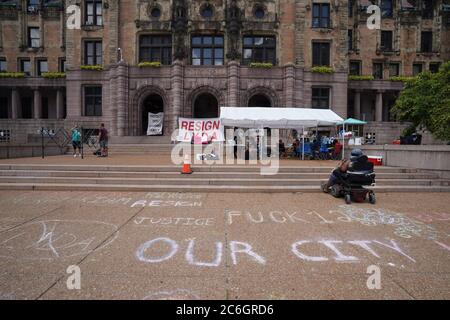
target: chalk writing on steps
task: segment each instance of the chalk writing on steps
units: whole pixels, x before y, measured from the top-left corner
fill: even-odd
[[[28,223],[0,234],[0,257],[10,258],[20,260],[52,260],[87,254],[95,250],[103,248],[113,242],[118,237],[117,226],[113,224],[97,221],[69,220],[46,220]]]
[[[135,253],[137,260],[146,263],[160,263],[171,260],[178,255],[184,254],[184,259],[188,265],[203,267],[218,267],[222,265],[224,260],[223,256],[229,253],[232,265],[238,265],[239,261],[243,260],[262,265],[266,264],[266,259],[259,251],[262,246],[258,246],[258,251],[254,246],[249,243],[240,241],[229,241],[227,250],[222,242],[198,241],[194,238],[178,242],[170,238],[164,237],[159,237],[148,241],[139,246]],[[367,252],[367,254],[382,261],[383,253],[389,252],[394,253],[400,258],[411,263],[417,262],[413,257],[404,252],[396,241],[391,239],[382,241],[376,240],[348,240],[344,241],[340,240],[300,240],[291,244],[290,251],[293,255],[301,261],[318,263],[330,261],[341,263],[356,263],[361,262],[363,258],[347,254],[345,252],[356,247]],[[198,252],[201,252],[202,258],[198,258]]]
[[[197,200],[201,199],[205,196],[201,194],[191,193],[186,193],[166,192],[148,192],[144,197],[144,198],[149,199],[166,199],[189,200],[187,199],[193,200]]]
[[[0,218],[0,232],[11,228],[25,221],[24,220],[23,218],[22,218],[7,217],[3,218]]]
[[[142,299],[143,300],[199,300],[200,298],[197,294],[189,290],[185,289],[176,289],[174,290],[168,290],[158,291],[151,293]]]
[[[178,201],[168,200],[152,200],[140,199],[142,200],[137,200],[132,203],[131,206],[132,208],[137,207],[200,207],[202,206],[202,202],[189,201]]]
[[[327,212],[307,211],[302,211],[298,210],[294,211],[283,210],[263,211],[255,211],[225,210],[227,224],[231,225],[244,222],[254,224],[270,223],[281,224],[288,224],[292,223],[325,225],[329,224],[357,222],[363,225],[368,226],[388,225],[394,227],[394,234],[400,237],[405,238],[420,237],[432,240],[438,239],[439,233],[434,227],[424,224],[423,222],[414,220],[403,214],[384,209],[365,208],[349,205],[342,205],[335,209]]]
[[[216,219],[212,218],[203,218],[181,217],[138,217],[134,219],[134,223],[140,226],[163,225],[170,225],[191,226],[209,226],[214,225]]]
[[[435,241],[435,243],[439,245],[441,247],[450,252],[450,246],[438,241]]]
[[[438,238],[438,232],[436,229],[421,222],[411,219],[403,214],[394,212],[386,209],[366,209],[355,206],[341,205],[337,211],[343,214],[353,221],[356,221],[364,225],[370,226],[385,225],[389,225],[395,227],[394,234],[404,238],[412,238],[413,236],[422,237],[427,239],[434,240]]]
[[[450,215],[449,213],[437,212],[431,212],[429,213],[409,213],[408,215],[415,219],[415,220],[419,220],[423,222],[428,222],[428,223],[432,222],[441,221],[450,221]]]
[[[151,192],[142,195],[129,193],[106,193],[76,192],[71,193],[63,192],[48,192],[44,195],[40,194],[32,194],[26,193],[11,197],[11,196],[0,198],[0,203],[10,203],[18,205],[39,205],[50,204],[71,203],[92,205],[95,206],[116,206],[120,205],[125,206],[129,206],[142,199],[147,200],[148,203],[152,203],[152,201],[161,201],[161,205],[169,205],[171,202],[175,207],[179,203],[200,203],[204,195],[199,194],[179,193]]]

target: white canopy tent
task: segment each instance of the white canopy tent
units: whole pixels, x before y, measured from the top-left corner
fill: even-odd
[[[329,109],[294,108],[250,107],[221,107],[220,114],[221,125],[225,126],[247,128],[267,128],[290,129],[301,129],[323,126],[333,126],[345,120]],[[304,150],[302,152],[302,159],[304,159]],[[302,145],[304,149],[304,136]]]
[[[294,108],[250,107],[221,107],[220,113],[221,125],[226,126],[248,128],[262,128],[266,127],[270,128],[289,129],[309,128],[319,126],[331,126],[343,121],[343,119],[331,110],[327,109]]]

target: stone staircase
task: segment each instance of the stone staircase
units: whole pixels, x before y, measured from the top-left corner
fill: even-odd
[[[201,165],[192,167],[194,173],[190,175],[181,175],[179,166],[169,165],[142,166],[120,165],[84,165],[0,164],[0,190],[43,190],[122,191],[215,192],[320,192],[320,183],[328,178],[332,167],[315,167],[281,166],[277,175],[260,175],[260,167],[254,166]],[[376,167],[377,183],[373,188],[376,192],[450,192],[450,180],[439,179],[437,175],[430,173],[422,173],[410,168]]]

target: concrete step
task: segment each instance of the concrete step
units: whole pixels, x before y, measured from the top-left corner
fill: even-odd
[[[109,171],[132,172],[180,172],[181,165],[153,165],[145,166],[123,165],[77,165],[33,164],[0,164],[0,170],[32,170],[71,171]],[[260,173],[262,166],[244,165],[197,165],[193,164],[192,168],[194,172],[232,172],[239,173],[243,172],[250,173]],[[325,173],[329,174],[333,169],[333,167],[323,166],[313,167],[291,166],[281,166],[278,171],[280,173]],[[384,173],[418,173],[417,169],[393,167],[383,167],[375,168],[375,174]]]
[[[122,144],[120,145],[127,144],[170,144],[171,140],[171,136],[112,136],[108,138],[111,145]]]
[[[0,176],[23,176],[46,177],[87,177],[92,178],[96,177],[115,178],[121,177],[126,179],[131,178],[175,178],[181,175],[179,171],[167,172],[134,172],[112,171],[86,171],[64,170],[0,170]],[[189,177],[202,179],[219,178],[223,178],[234,179],[238,178],[257,179],[318,179],[328,179],[329,173],[312,172],[306,173],[279,173],[275,175],[264,175],[254,172],[224,172],[218,171],[216,172],[196,172]],[[385,173],[376,173],[377,179],[436,179],[437,175],[426,173]]]
[[[209,178],[205,179],[200,177],[194,178],[189,175],[181,175],[175,178],[166,178],[162,179],[154,178],[110,178],[82,177],[45,177],[23,176],[0,176],[0,183],[62,183],[69,182],[73,184],[103,184],[118,185],[122,184],[143,185],[211,185],[234,186],[259,186],[263,185],[280,186],[302,186],[313,185],[320,186],[321,183],[327,180],[314,178],[310,179],[253,179],[237,178],[231,179]],[[441,185],[441,180],[419,179],[379,179],[375,182],[377,186],[387,186],[391,185],[404,186],[422,186]]]
[[[192,192],[241,193],[245,192],[252,193],[304,193],[308,192],[313,193],[318,193],[322,192],[318,186],[227,186],[205,185],[203,186],[193,185],[128,185],[76,184],[64,183],[60,184],[54,183],[0,183],[0,190],[41,190],[64,191],[111,191],[134,192],[142,191],[143,192]],[[450,192],[450,187],[446,186],[394,186],[378,186],[371,188],[376,192],[434,192]]]

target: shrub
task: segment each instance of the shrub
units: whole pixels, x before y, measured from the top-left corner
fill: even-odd
[[[252,62],[251,64],[250,62],[250,67],[253,68],[272,68],[273,66],[273,64],[271,63],[266,63]]]
[[[102,71],[103,69],[104,68],[100,65],[83,65],[79,68],[81,68],[81,70],[87,70],[98,71]]]
[[[21,78],[25,77],[25,73],[21,72],[0,72],[0,78]]]
[[[407,82],[415,79],[415,77],[398,76],[394,76],[389,78],[390,81],[396,81]]]
[[[143,68],[149,67],[152,68],[150,67],[156,68],[161,67],[161,62],[157,61],[153,62],[143,61],[145,62],[140,62],[138,65],[138,67]]]
[[[330,74],[334,73],[334,72],[332,68],[327,66],[314,66],[316,67],[312,67],[311,72],[315,73],[326,74]]]
[[[348,80],[363,81],[367,80],[369,81],[374,80],[374,77],[370,75],[366,76],[360,75],[349,75],[348,78]]]
[[[44,74],[43,72],[41,76],[44,78],[54,79],[55,78],[64,78],[66,76],[65,73],[59,72],[45,72]]]

